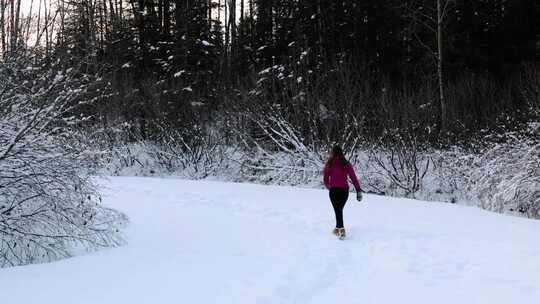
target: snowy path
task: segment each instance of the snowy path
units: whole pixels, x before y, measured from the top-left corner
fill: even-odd
[[[500,215],[469,207],[372,196],[366,196],[365,203],[359,204],[350,198],[346,207],[345,222],[349,230],[349,240],[338,241],[330,233],[333,224],[332,211],[325,192],[319,190],[168,179],[134,178],[112,178],[105,203],[127,213],[131,220],[127,233],[129,243],[124,247],[106,250],[49,264],[0,269],[0,303],[106,304],[111,303],[228,303],[233,304],[326,303],[416,303],[488,304],[501,303],[540,303],[540,222]]]

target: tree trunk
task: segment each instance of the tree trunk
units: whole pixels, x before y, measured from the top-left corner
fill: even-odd
[[[13,51],[14,39],[16,36],[15,34],[14,36],[15,22],[15,4],[14,0],[10,0],[10,17],[9,46],[9,53],[10,55]]]
[[[109,0],[110,19],[109,21],[112,23],[115,20],[116,16],[116,11],[115,13],[116,8],[115,3],[114,5],[113,0]]]
[[[207,14],[208,26],[211,31],[212,25],[212,0],[208,0],[207,3]]]
[[[15,23],[14,32],[13,30],[14,36],[14,44],[12,47],[14,52],[16,52],[18,47],[19,42],[20,26],[20,16],[21,0],[17,0],[16,4]]]
[[[106,29],[105,23],[107,10],[106,5],[106,1],[102,1],[102,5],[99,5],[99,12],[98,10],[99,16],[99,29],[100,43],[99,47],[100,51],[103,51],[104,49],[105,37],[104,37]]]
[[[40,28],[41,30],[41,14],[42,4],[42,0],[39,0],[38,11],[37,21],[36,28],[36,36],[35,47],[37,47],[38,46],[41,39]]]
[[[43,0],[44,6],[44,20],[45,26],[44,24],[45,38],[45,51],[46,57],[48,57],[49,51],[49,9],[48,9],[46,0]]]
[[[230,37],[230,25],[228,21],[228,18],[230,18],[228,10],[228,0],[224,0],[224,15],[225,35],[225,52],[224,52],[227,57],[230,57],[228,56]]]
[[[253,19],[254,15],[253,9],[254,10],[253,4],[253,0],[249,0],[249,11],[250,21],[252,24],[254,17]],[[251,28],[253,28],[253,25],[251,25]]]
[[[317,17],[318,33],[319,51],[319,55],[322,59],[324,51],[323,43],[324,45],[323,36],[323,27],[322,16],[321,1],[319,0],[317,3]]]
[[[437,0],[437,47],[438,51],[437,56],[437,70],[439,90],[439,97],[441,113],[441,131],[445,132],[447,129],[447,108],[444,91],[443,66],[443,42],[442,31],[443,21],[441,0]]]
[[[236,43],[236,36],[237,32],[236,25],[236,0],[229,0],[229,17],[228,21],[229,23],[230,37],[231,41],[230,44],[233,48]]]
[[[171,24],[170,5],[170,0],[164,0],[163,9],[163,34],[167,36],[169,35],[170,31]]]
[[[244,11],[245,5],[244,0],[241,0],[240,16],[240,20],[244,21],[242,20],[245,18]]]
[[[6,4],[5,0],[0,0],[0,24],[1,38],[0,42],[2,46],[0,57],[0,59],[4,59],[5,57],[6,50],[5,27],[5,10]]]
[[[27,11],[28,17],[26,21],[26,24],[23,29],[22,23],[21,26],[21,34],[25,33],[23,37],[25,42],[25,46],[28,45],[28,41],[30,36],[30,31],[32,11],[34,6],[34,0],[30,0],[30,5],[28,13]]]
[[[117,10],[118,14],[118,18],[121,20],[123,17],[123,1],[121,0],[118,3],[118,8]]]
[[[60,5],[60,16],[61,20],[60,23],[60,33],[59,31],[57,40],[59,44],[60,47],[63,48],[65,39],[64,40],[65,30],[65,24],[66,10],[65,3],[63,0]]]

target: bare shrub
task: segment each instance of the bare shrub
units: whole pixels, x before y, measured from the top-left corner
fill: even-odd
[[[236,159],[237,153],[235,148],[224,142],[221,131],[197,125],[186,128],[176,128],[165,125],[152,124],[152,128],[159,131],[157,136],[145,139],[138,133],[128,126],[121,126],[96,135],[95,141],[105,152],[105,166],[104,171],[113,175],[175,175],[198,179],[219,175],[225,177],[230,171],[234,171],[235,163],[241,162]]]
[[[284,65],[277,65],[265,69],[258,74],[255,88],[234,100],[230,114],[235,120],[232,127],[247,156],[242,167],[242,173],[251,179],[267,183],[292,184],[320,184],[320,176],[329,148],[332,144],[341,144],[347,154],[356,149],[360,141],[359,132],[363,119],[361,111],[365,106],[364,101],[368,100],[370,87],[367,82],[358,81],[359,77],[350,77],[356,70],[344,65],[317,76],[312,75],[311,71],[304,70]]]
[[[182,174],[192,178],[204,178],[218,173],[218,168],[227,164],[226,159],[229,154],[233,154],[228,147],[225,146],[220,137],[220,133],[210,128],[206,128],[199,125],[194,125],[190,129],[178,130],[162,126],[158,126],[161,130],[161,135],[155,144],[145,144],[145,150],[154,161],[162,168],[170,173],[175,172],[181,172]]]
[[[254,179],[280,184],[285,183],[309,183],[321,172],[323,163],[324,154],[314,145],[307,144],[296,128],[292,125],[276,111],[266,112],[257,112],[247,113],[247,117],[251,123],[255,126],[255,134],[247,132],[239,132],[239,135],[249,156],[244,160],[243,165],[244,173]]]
[[[377,144],[371,150],[369,154],[369,162],[371,163],[374,180],[369,180],[368,184],[375,192],[384,193],[389,190],[391,195],[401,195],[415,197],[416,193],[422,190],[423,186],[423,180],[432,164],[431,159],[425,151],[423,147],[411,133],[389,132],[382,137]]]

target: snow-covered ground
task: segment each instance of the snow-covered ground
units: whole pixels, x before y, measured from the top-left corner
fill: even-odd
[[[488,304],[501,303],[540,303],[540,222],[497,214],[470,207],[367,195],[361,204],[350,198],[344,215],[349,234],[348,240],[339,241],[331,233],[333,214],[325,191],[299,188],[165,179],[122,177],[109,180],[105,203],[126,213],[132,221],[126,230],[128,244],[119,248],[105,250],[53,263],[0,269],[0,303],[67,303],[71,304],[94,303],[229,303],[233,304],[254,303],[325,303],[416,303]]]

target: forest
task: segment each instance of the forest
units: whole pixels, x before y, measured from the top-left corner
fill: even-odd
[[[321,186],[321,171],[331,145],[342,144],[351,162],[358,166],[365,192],[471,204],[494,211],[540,219],[540,1],[533,0],[85,0],[0,0],[0,236],[12,254],[6,254],[3,261],[16,264],[32,261],[35,250],[61,256],[60,245],[44,245],[42,234],[22,230],[27,225],[40,226],[35,230],[78,235],[73,239],[84,244],[113,244],[118,242],[110,218],[122,223],[123,215],[98,206],[99,196],[89,178],[95,175],[170,175],[198,178],[215,177],[228,180],[246,180],[258,183]],[[13,246],[12,238],[33,244],[33,250]],[[43,199],[65,207],[40,210]],[[49,219],[61,209],[66,213],[53,222]],[[77,205],[78,213],[67,207],[81,200],[87,203]],[[88,230],[96,234],[88,239]],[[54,242],[65,242],[60,236]]]
[[[383,1],[295,1],[259,0],[247,1],[147,0],[133,1],[111,0],[30,0],[29,12],[22,16],[20,0],[1,0],[2,56],[4,62],[31,55],[33,61],[60,71],[74,69],[79,73],[100,78],[110,94],[90,110],[95,126],[109,127],[128,122],[132,130],[144,138],[159,136],[158,124],[179,130],[191,128],[195,121],[207,124],[221,115],[230,116],[240,108],[276,112],[285,116],[304,135],[314,131],[312,141],[339,141],[344,125],[355,119],[358,124],[356,134],[374,140],[390,128],[410,131],[432,144],[451,144],[480,135],[483,130],[498,131],[519,126],[535,117],[538,104],[535,88],[540,52],[540,3],[532,0],[469,1],[447,0]]]

